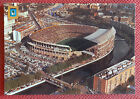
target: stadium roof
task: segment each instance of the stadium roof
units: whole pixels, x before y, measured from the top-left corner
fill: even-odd
[[[95,32],[85,37],[84,38],[93,42],[99,43],[103,43],[107,41],[109,39],[110,39],[111,36],[115,35],[116,31],[113,26],[111,29],[99,29]]]

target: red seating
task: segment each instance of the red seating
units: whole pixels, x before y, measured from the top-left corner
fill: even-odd
[[[30,38],[38,41],[40,41],[54,43],[56,43],[60,41],[68,38],[82,36],[86,34],[89,34],[95,32],[96,28],[94,27],[83,25],[75,25],[69,24],[71,25],[60,25],[45,29],[41,31],[31,35],[30,37],[32,37]]]

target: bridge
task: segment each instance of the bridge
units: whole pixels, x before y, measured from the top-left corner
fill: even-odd
[[[72,85],[68,83],[53,77],[43,71],[40,71],[44,76],[45,81],[49,83],[57,86],[57,87],[64,88],[70,88],[71,90],[72,86]]]

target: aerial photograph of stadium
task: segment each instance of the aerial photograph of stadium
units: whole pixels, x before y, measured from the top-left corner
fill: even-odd
[[[60,95],[71,94],[135,94],[135,4],[122,4],[100,3],[87,3],[83,4],[79,3],[4,3],[4,46],[5,51],[4,82],[4,91],[5,95],[55,95],[62,94]]]

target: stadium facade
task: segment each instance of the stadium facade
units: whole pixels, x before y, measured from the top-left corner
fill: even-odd
[[[29,50],[34,52],[37,53],[47,55],[48,57],[52,57],[61,60],[66,60],[72,57],[73,56],[79,56],[83,54],[83,53],[92,55],[93,57],[98,58],[105,55],[111,51],[114,47],[114,43],[116,31],[113,26],[109,29],[100,29],[96,27],[92,26],[75,24],[60,24],[53,27],[40,30],[34,33],[29,36],[29,40],[26,42],[26,46]]]

